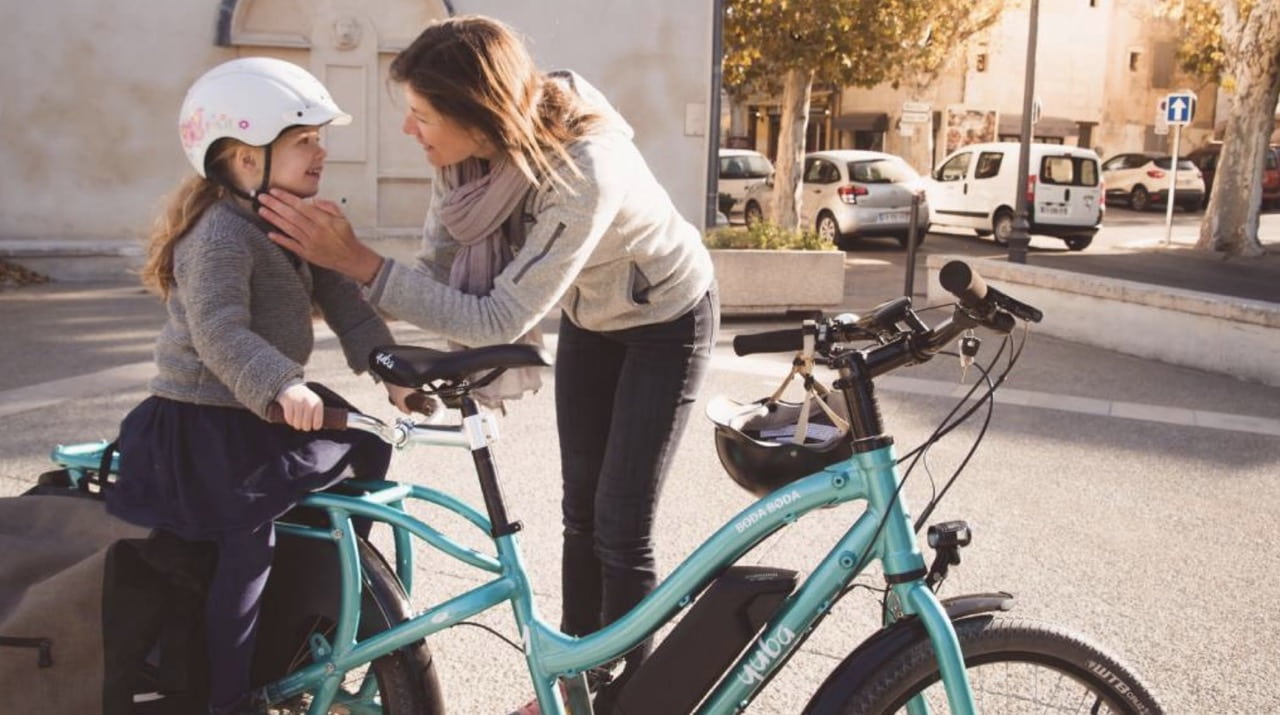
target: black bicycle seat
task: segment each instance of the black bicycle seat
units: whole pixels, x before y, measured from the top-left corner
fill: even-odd
[[[369,363],[371,371],[389,383],[406,387],[418,388],[427,383],[439,380],[458,382],[476,373],[497,369],[524,367],[546,367],[552,364],[551,357],[543,347],[525,344],[505,344],[451,351],[443,351],[418,346],[392,345],[376,347],[370,354]]]

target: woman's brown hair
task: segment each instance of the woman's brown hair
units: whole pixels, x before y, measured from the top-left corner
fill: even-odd
[[[438,111],[465,126],[479,129],[535,183],[541,175],[565,184],[552,162],[557,159],[577,173],[565,147],[595,125],[600,117],[581,106],[575,97],[537,69],[523,43],[511,29],[496,20],[480,16],[459,16],[431,24],[405,49],[396,56],[389,69],[392,81],[404,83]]]

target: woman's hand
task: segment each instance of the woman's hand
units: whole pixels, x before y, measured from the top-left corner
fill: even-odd
[[[310,263],[337,271],[367,286],[376,276],[382,265],[382,257],[359,241],[349,222],[335,203],[322,200],[307,202],[291,193],[274,187],[270,192],[259,195],[260,215],[279,230],[268,234],[271,239]]]
[[[324,407],[322,400],[318,395],[303,383],[294,383],[282,389],[276,397],[276,402],[281,406],[285,422],[296,430],[305,431],[319,430],[323,425]]]
[[[410,414],[411,410],[406,403],[406,397],[418,391],[412,388],[406,387],[383,382],[388,394],[389,402],[405,414]]]

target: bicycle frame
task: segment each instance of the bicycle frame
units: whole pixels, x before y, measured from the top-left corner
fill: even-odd
[[[957,638],[946,612],[925,582],[926,569],[908,512],[901,500],[893,441],[882,435],[867,365],[859,359],[840,368],[856,434],[878,436],[859,440],[852,457],[777,489],[739,512],[683,561],[658,587],[624,616],[596,633],[574,639],[550,625],[539,616],[516,534],[519,526],[508,521],[487,447],[497,430],[468,399],[461,426],[414,425],[402,419],[387,438],[399,449],[410,443],[470,449],[479,471],[489,517],[452,496],[430,488],[387,481],[346,483],[365,492],[359,496],[313,493],[300,503],[328,514],[329,526],[319,527],[278,522],[278,529],[302,537],[333,541],[340,557],[341,609],[331,642],[314,633],[310,645],[314,662],[261,689],[267,703],[278,703],[307,692],[314,693],[309,713],[327,713],[347,671],[506,602],[511,603],[535,691],[545,713],[565,714],[556,679],[571,678],[570,697],[584,699],[582,672],[628,652],[688,605],[719,573],[774,532],[815,509],[861,500],[867,507],[765,625],[755,641],[724,674],[696,712],[710,715],[738,711],[752,700],[846,588],[872,560],[881,562],[896,605],[886,616],[918,616],[934,648],[952,713],[973,714],[973,699]],[[448,599],[391,628],[357,642],[362,585],[353,516],[390,524],[394,533],[396,573],[409,594],[412,590],[414,536],[449,556],[494,575],[493,580]],[[464,547],[404,510],[407,499],[433,504],[459,515],[494,539],[496,557]],[[55,448],[53,461],[84,470],[99,468],[101,444]],[[921,700],[907,706],[913,715],[929,711]],[[373,683],[367,677],[359,696],[370,696]],[[382,424],[371,418],[352,414],[357,423]]]
[[[937,653],[953,713],[973,713],[972,700],[954,630],[943,608],[924,582],[924,560],[917,547],[909,515],[897,496],[898,482],[892,445],[866,452],[783,487],[748,506],[720,528],[629,613],[602,630],[578,639],[564,634],[539,617],[515,533],[494,537],[497,558],[463,547],[404,510],[405,500],[419,500],[446,508],[492,535],[490,519],[449,495],[426,487],[389,482],[350,482],[369,493],[358,497],[320,493],[308,496],[302,503],[328,513],[331,529],[280,523],[278,528],[306,537],[334,541],[341,558],[342,610],[332,643],[317,638],[312,648],[315,662],[266,687],[267,700],[276,703],[307,691],[316,692],[310,713],[327,712],[345,672],[508,601],[512,604],[518,630],[523,636],[527,665],[544,712],[564,715],[555,679],[571,676],[628,652],[686,606],[721,571],[775,531],[815,509],[857,500],[867,501],[867,508],[794,593],[790,596],[699,709],[701,713],[731,713],[748,703],[801,643],[803,635],[831,608],[840,592],[873,560],[880,560],[903,613],[920,617]],[[494,580],[455,596],[386,631],[356,643],[361,584],[351,518],[358,516],[384,522],[394,528],[397,572],[408,592],[412,584],[412,536],[469,565],[495,574]],[[437,428],[432,441],[461,447],[472,443],[463,435],[453,438]]]

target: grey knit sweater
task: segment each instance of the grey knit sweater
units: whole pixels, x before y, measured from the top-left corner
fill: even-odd
[[[266,237],[269,225],[229,198],[210,207],[175,247],[174,264],[175,286],[167,301],[168,320],[154,347],[158,373],[151,383],[152,394],[184,402],[221,406],[245,406],[261,416],[283,386],[300,378],[313,349],[312,301],[339,338],[349,365],[358,373],[367,369],[367,356],[373,347],[394,342],[386,324],[363,299],[356,284],[334,272],[315,267],[293,257]]]

